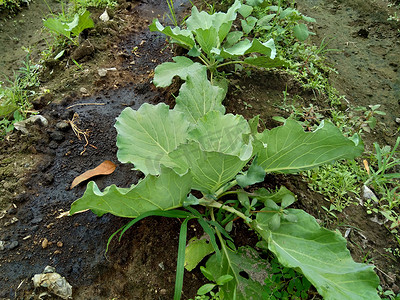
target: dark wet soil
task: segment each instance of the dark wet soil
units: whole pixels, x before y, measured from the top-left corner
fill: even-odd
[[[85,190],[85,183],[69,190],[70,184],[76,176],[106,160],[110,160],[117,164],[116,172],[107,176],[100,176],[95,179],[101,189],[113,183],[125,188],[136,182],[142,176],[116,160],[116,132],[112,125],[124,107],[138,108],[144,102],[157,103],[163,101],[171,103],[170,90],[156,89],[151,82],[154,66],[171,59],[173,52],[163,36],[147,31],[153,17],[161,18],[168,9],[164,0],[121,2],[107,25],[98,21],[101,10],[92,10],[97,27],[89,32],[86,44],[82,43],[80,48],[68,48],[64,60],[46,62],[41,85],[51,91],[35,100],[35,107],[50,122],[47,127],[37,124],[31,125],[28,136],[16,132],[6,137],[0,148],[0,209],[5,209],[5,214],[0,213],[0,241],[4,242],[4,250],[0,251],[0,299],[36,299],[41,291],[34,291],[31,279],[33,274],[41,273],[46,265],[52,265],[73,287],[74,299],[172,299],[173,295],[180,220],[164,218],[148,218],[139,222],[125,234],[120,243],[112,240],[109,252],[105,255],[107,241],[111,234],[125,224],[127,220],[107,215],[100,218],[89,212],[59,218]],[[388,22],[386,1],[312,1],[298,1],[300,11],[318,20],[313,30],[318,34],[312,39],[317,45],[324,37],[333,38],[329,46],[341,51],[328,53],[330,62],[340,71],[330,79],[352,105],[382,104],[382,109],[387,113],[377,131],[366,137],[369,146],[376,140],[392,144],[397,127],[394,118],[400,117],[398,56],[399,48],[398,23]],[[341,230],[343,234],[350,228],[348,245],[356,261],[372,261],[376,266],[383,287],[396,291],[400,285],[399,258],[384,249],[400,247],[383,226],[373,222],[361,206],[350,206],[333,221],[321,207],[324,197],[310,191],[301,176],[268,176],[264,185],[270,187],[284,185],[299,196],[297,205],[313,215],[330,228]],[[305,103],[315,103],[323,110],[328,105],[311,91],[303,90],[299,84],[282,71],[267,72],[253,71],[250,76],[231,75],[232,84],[225,102],[228,111],[250,117],[259,114],[268,128],[280,125],[271,117],[286,114],[277,107],[283,103],[282,92],[287,90],[290,95],[300,95]],[[204,282],[203,276],[196,270],[185,274],[183,299],[190,299]],[[85,140],[79,140],[70,127],[61,125],[65,120],[72,120],[75,113],[79,115],[81,131],[90,131],[87,148]],[[235,242],[238,246],[254,242],[238,224]],[[83,68],[81,70],[67,58],[74,55],[80,56],[84,45],[93,45],[91,50],[78,59]],[[189,237],[202,234],[200,229],[193,223],[189,223]],[[186,13],[187,4],[176,3],[182,15]],[[101,68],[115,68],[103,76],[98,75]]]

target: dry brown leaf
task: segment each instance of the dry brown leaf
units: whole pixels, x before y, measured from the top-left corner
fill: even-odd
[[[102,175],[108,175],[114,172],[116,165],[112,162],[107,160],[105,161],[95,168],[87,171],[80,175],[75,178],[72,183],[70,189],[74,188],[74,187],[82,182],[87,180],[95,176]]]
[[[368,161],[364,159],[363,162],[365,168],[368,174],[369,176],[370,174],[370,170],[369,166]]]

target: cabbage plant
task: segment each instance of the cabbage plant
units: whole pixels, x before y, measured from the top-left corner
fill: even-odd
[[[83,196],[72,204],[70,214],[89,209],[99,216],[109,213],[132,220],[118,232],[122,234],[138,220],[153,215],[183,218],[180,234],[174,299],[180,299],[182,287],[184,267],[191,271],[204,257],[210,256],[202,270],[208,279],[218,284],[210,284],[202,289],[218,288],[221,299],[264,299],[267,264],[253,247],[237,248],[228,234],[238,217],[260,236],[259,246],[270,250],[284,267],[293,268],[305,275],[325,299],[380,299],[376,290],[379,280],[371,265],[354,262],[346,246],[346,241],[339,233],[320,227],[314,217],[300,209],[290,208],[296,199],[293,193],[284,188],[275,191],[251,188],[255,183],[264,182],[265,174],[274,173],[292,174],[344,159],[352,159],[363,153],[363,144],[358,135],[348,138],[342,135],[339,129],[329,122],[322,122],[314,132],[305,132],[298,122],[288,119],[283,126],[258,132],[258,116],[248,121],[240,115],[226,114],[222,102],[225,96],[224,90],[208,81],[206,66],[194,62],[186,69],[181,67],[164,73],[164,78],[168,83],[176,74],[186,82],[181,86],[174,109],[165,104],[143,104],[137,111],[127,107],[117,119],[115,126],[117,133],[118,159],[123,163],[133,164],[135,169],[144,173],[145,178],[127,189],[112,185],[100,191],[96,183],[90,181]],[[186,247],[187,222],[192,219],[197,220],[208,236],[210,244],[195,241]]]

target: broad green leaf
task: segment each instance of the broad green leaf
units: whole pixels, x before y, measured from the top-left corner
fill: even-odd
[[[197,73],[187,74],[186,81],[180,88],[179,95],[176,99],[176,104],[173,110],[179,111],[185,114],[188,120],[192,123],[197,123],[198,119],[201,118],[210,111],[218,111],[224,114],[225,112],[225,108],[222,104],[222,102],[225,97],[225,90],[219,87],[211,85],[210,81],[207,78],[206,68],[200,68]]]
[[[197,239],[197,237],[193,237],[188,243],[185,250],[185,268],[189,271],[193,270],[201,261],[203,258],[210,254],[214,252],[214,249],[212,245],[205,239]]]
[[[252,13],[253,9],[253,7],[249,5],[243,4],[238,11],[240,15],[244,18],[246,18]]]
[[[219,46],[219,41],[218,34],[217,30],[213,27],[204,30],[200,28],[196,30],[196,40],[200,46],[203,51],[207,54],[210,55],[212,49],[214,48],[218,48]]]
[[[228,9],[227,13],[217,12],[219,13],[209,14],[205,11],[199,12],[197,8],[193,5],[191,16],[186,20],[186,24],[189,31],[195,32],[199,29],[206,30],[214,28],[218,34],[218,45],[223,41],[230,30],[233,22],[236,18],[236,13],[241,6],[240,0],[236,0],[234,4]]]
[[[244,63],[250,65],[256,66],[258,67],[271,68],[284,66],[288,66],[288,63],[283,60],[279,59],[281,58],[276,58],[272,59],[268,57],[264,56],[260,56],[256,57],[248,57],[244,59]]]
[[[181,207],[183,202],[190,190],[191,182],[191,177],[189,173],[181,177],[172,170],[167,168],[162,168],[162,173],[158,176],[147,175],[145,179],[134,185],[129,188],[119,188],[114,185],[105,188],[102,193],[93,181],[89,183],[83,196],[71,205],[70,215],[83,210],[89,209],[100,216],[106,213],[110,213],[117,216],[130,218],[134,218],[146,212],[157,210],[169,210],[174,208]]]
[[[198,121],[195,128],[189,132],[189,139],[199,142],[202,150],[207,151],[213,151],[231,155],[237,155],[242,161],[250,159],[253,151],[252,144],[249,139],[250,132],[250,128],[246,120],[240,115],[227,114],[225,115],[218,111],[210,111],[200,119]]]
[[[357,263],[353,261],[349,252],[346,247],[346,241],[340,234],[320,227],[314,218],[302,210],[292,209],[287,209],[289,213],[297,217],[297,222],[293,223],[286,220],[282,219],[279,228],[275,230],[270,229],[268,225],[274,214],[265,212],[263,213],[257,213],[256,223],[254,227],[266,242],[267,241],[269,250],[273,252],[284,266],[300,270],[315,287],[318,291],[325,299],[334,300],[350,299],[354,300],[375,299],[380,299],[377,293],[376,289],[379,284],[379,279],[373,270],[373,266]]]
[[[242,188],[260,182],[264,181],[265,173],[266,175],[264,168],[258,165],[257,165],[254,161],[247,171],[243,174],[237,176],[236,178],[238,185],[242,187]]]
[[[63,35],[69,38],[70,37],[70,33],[68,25],[67,25],[59,20],[59,19],[54,18],[50,18],[43,21],[43,25],[52,31],[60,35]]]
[[[294,36],[299,40],[302,41],[306,40],[310,34],[312,35],[315,33],[308,31],[307,25],[300,23],[302,24],[296,24],[298,25],[294,26],[293,31]]]
[[[226,43],[225,41],[224,47],[227,48],[232,46],[238,42],[243,36],[243,32],[241,31],[233,31],[229,33],[226,38]]]
[[[72,32],[73,29],[78,25],[79,21],[79,14],[76,13],[74,16],[74,18],[71,22],[67,22],[65,23],[68,27],[68,31]]]
[[[75,36],[79,36],[80,33],[85,29],[94,27],[94,23],[90,16],[90,12],[85,10],[82,14],[78,15],[77,13],[75,16],[78,16],[77,22],[74,22],[75,20],[72,22],[74,23],[66,24],[69,26],[70,30]]]
[[[356,144],[351,140],[343,136],[339,129],[329,122],[321,122],[321,125],[313,132],[305,132],[300,124],[293,120],[287,120],[284,125],[270,130],[266,130],[262,133],[257,135],[257,139],[262,142],[263,146],[257,153],[258,163],[261,166],[268,172],[294,173],[300,171],[314,168],[320,165],[343,159],[353,159],[363,153],[364,147],[362,143]]]
[[[269,14],[267,15],[266,15],[261,18],[257,21],[257,25],[260,26],[265,26],[269,25],[270,21],[274,18],[276,14]]]
[[[264,280],[269,276],[270,266],[267,262],[260,258],[257,252],[253,249],[249,247],[240,247],[236,253],[228,248],[227,251],[221,251],[223,254],[222,261],[217,261],[215,254],[206,262],[206,269],[211,273],[214,278],[219,278],[225,275],[230,275],[234,278],[220,287],[220,288],[230,299],[234,299],[233,295],[236,295],[236,300],[261,299],[268,299],[268,295],[267,291],[264,287]]]
[[[234,178],[237,174],[246,164],[248,160],[243,161],[237,156],[214,151],[210,152],[202,150],[197,142],[194,141],[180,146],[174,151],[169,154],[169,159],[164,162],[165,165],[174,169],[179,174],[186,174],[190,168],[193,179],[192,188],[208,194],[213,194],[226,183]]]
[[[241,22],[242,28],[244,33],[249,34],[253,28],[254,28],[256,24],[258,19],[254,17],[251,16],[245,19],[246,20],[241,20]]]
[[[169,86],[172,82],[172,80],[175,76],[179,76],[181,79],[185,80],[189,74],[194,74],[207,68],[205,66],[198,63],[194,63],[191,59],[182,56],[173,57],[174,62],[166,62],[156,67],[155,72],[154,78],[153,82],[156,87],[165,87]]]
[[[169,26],[165,27],[157,20],[159,19],[153,19],[152,23],[149,27],[150,31],[156,31],[164,34],[172,38],[172,42],[174,42],[184,47],[184,48],[191,49],[195,44],[194,38],[191,32],[187,30],[183,30],[178,27],[172,28]]]
[[[120,161],[124,163],[133,163],[137,169],[146,174],[158,175],[160,171],[160,164],[163,160],[168,159],[168,154],[186,141],[189,124],[184,115],[178,111],[170,110],[166,104],[162,103],[154,106],[150,104],[145,103],[136,111],[130,108],[126,108],[117,119],[115,126],[118,132],[117,139],[118,152],[117,156]]]
[[[247,0],[246,3],[247,4],[254,7],[255,6],[261,5],[264,1],[265,0]]]
[[[239,56],[247,54],[256,52],[265,55],[271,59],[274,59],[276,55],[276,51],[274,41],[271,39],[264,43],[262,43],[256,39],[253,39],[251,42],[247,39],[239,42],[233,46],[227,49],[222,50],[221,55],[225,58],[229,58],[233,56]]]

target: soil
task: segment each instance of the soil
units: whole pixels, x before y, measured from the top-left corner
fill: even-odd
[[[112,175],[98,176],[95,180],[101,190],[114,182],[124,188],[137,182],[142,175],[119,163],[116,157],[116,132],[113,126],[115,119],[125,107],[139,108],[142,103],[174,102],[171,93],[177,91],[178,84],[168,89],[156,89],[151,82],[154,68],[164,61],[171,60],[174,51],[162,35],[149,32],[148,25],[155,16],[168,22],[166,1],[161,0],[128,1],[121,0],[118,7],[110,12],[111,20],[103,24],[98,17],[104,10],[90,9],[97,26],[81,36],[79,48],[67,48],[63,60],[48,60],[44,65],[41,81],[42,90],[48,90],[34,101],[34,108],[49,121],[47,126],[37,123],[28,126],[29,135],[15,132],[5,137],[0,148],[0,236],[4,249],[0,251],[0,299],[38,299],[42,290],[34,290],[31,278],[49,264],[73,286],[74,299],[172,299],[173,295],[180,220],[164,218],[146,218],[127,231],[120,242],[112,240],[109,251],[105,254],[108,239],[112,233],[127,223],[127,220],[108,215],[99,218],[89,212],[63,218],[73,201],[83,195],[85,184],[69,189],[71,183],[75,177],[107,160],[113,161],[118,166]],[[332,82],[352,105],[382,104],[381,110],[386,112],[375,132],[365,136],[365,144],[370,148],[374,141],[393,145],[398,126],[394,119],[400,116],[400,76],[398,55],[400,51],[399,34],[399,22],[386,21],[391,12],[385,0],[343,1],[321,0],[306,1],[298,0],[298,7],[301,12],[318,20],[313,30],[316,34],[311,41],[318,45],[324,37],[332,40],[328,46],[341,52],[327,52],[329,60],[339,72],[331,77]],[[299,176],[267,176],[264,186],[272,187],[284,185],[298,196],[297,204],[332,229],[338,228],[343,234],[349,228],[355,228],[348,235],[348,245],[355,261],[373,261],[384,288],[399,292],[400,281],[399,256],[395,256],[384,249],[400,247],[384,226],[373,222],[362,207],[353,205],[337,214],[338,220],[332,220],[321,207],[324,201],[322,196],[309,190],[303,179]],[[327,106],[323,98],[302,88],[296,81],[282,71],[253,71],[250,76],[232,75],[228,96],[225,102],[228,112],[239,113],[249,118],[259,113],[267,128],[279,125],[272,117],[285,114],[276,106],[282,104],[285,88],[292,95],[300,95],[305,102],[315,104],[322,110]],[[185,272],[183,299],[193,298],[197,290],[206,281],[197,267],[192,273]],[[26,55],[7,45],[12,54],[2,62],[1,69],[11,70]],[[81,130],[89,132],[88,141],[79,140],[66,121],[73,119],[75,113],[79,115],[80,123],[74,122]],[[254,240],[238,223],[236,245],[254,244]],[[28,30],[16,31],[12,33],[19,41],[17,45],[28,45],[23,36],[29,37]],[[175,5],[180,16],[187,15],[190,3],[177,1]],[[1,23],[0,37],[3,45],[7,39],[3,36],[14,23],[9,21]],[[195,223],[189,223],[188,237],[203,235]],[[26,14],[35,8],[35,2],[19,14]],[[80,66],[73,63],[70,57],[74,57]],[[36,54],[44,48],[36,47]],[[53,295],[45,299],[57,299]]]

